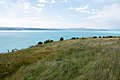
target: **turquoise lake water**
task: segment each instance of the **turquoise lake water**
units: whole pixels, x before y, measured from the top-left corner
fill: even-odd
[[[116,36],[120,36],[120,31],[90,31],[86,30],[88,31],[78,30],[50,30],[52,31],[48,30],[41,30],[37,31],[0,31],[0,53],[5,52],[7,52],[7,50],[11,50],[10,51],[15,48],[20,49],[26,48],[30,46],[35,45],[40,41],[44,41],[48,39],[52,39],[56,41],[60,39],[60,37],[64,37],[64,39],[70,39],[72,37],[85,37],[100,36],[111,36],[109,35]]]

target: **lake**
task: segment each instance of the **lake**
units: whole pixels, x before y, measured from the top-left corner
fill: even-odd
[[[72,37],[85,37],[100,36],[120,36],[120,31],[97,31],[81,30],[42,30],[32,31],[34,30],[28,31],[29,30],[25,31],[0,31],[0,53],[5,52],[7,52],[7,50],[11,50],[10,51],[15,48],[20,49],[27,48],[33,45],[35,45],[40,41],[44,41],[48,39],[52,39],[56,41],[60,39],[60,37],[64,37],[64,39],[70,39]]]

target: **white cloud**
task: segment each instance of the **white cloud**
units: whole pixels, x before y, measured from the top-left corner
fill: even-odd
[[[55,16],[58,18],[62,18],[62,16],[58,15]]]
[[[55,3],[55,0],[51,0],[50,4],[51,3]]]
[[[44,7],[46,5],[42,4],[35,4],[39,7]]]
[[[34,5],[31,4],[30,1],[24,0],[18,0],[17,4],[15,3],[13,3],[16,8],[17,6],[19,10],[20,9],[24,11],[24,13],[34,12],[33,13],[35,12],[40,13],[41,13],[43,8],[45,5],[45,3],[50,3],[48,4],[55,3],[55,0],[37,0],[37,3]]]
[[[9,27],[7,26],[12,27],[16,26],[19,27],[29,27],[44,28],[74,28],[72,27],[77,28],[84,28],[82,27],[89,28],[97,28],[96,25],[99,26],[101,26],[101,24],[99,23],[83,22],[79,23],[80,22],[76,22],[72,23],[68,22],[55,21],[51,21],[44,19],[37,18],[31,17],[28,17],[24,18],[18,18],[20,19],[16,18],[18,19],[14,18],[9,19],[7,18],[0,18],[0,26]],[[100,28],[105,28],[103,27],[97,27]],[[103,26],[106,24],[102,24]]]
[[[39,3],[48,3],[48,1],[46,0],[38,0]]]
[[[4,4],[4,1],[0,1],[0,4]]]
[[[77,12],[84,13],[90,13],[89,8],[88,10],[88,5],[84,6],[82,6],[74,8],[72,7],[68,8],[71,10],[73,10]]]
[[[72,10],[76,12],[83,13],[95,14],[99,12],[101,10],[95,9],[93,9],[89,8],[89,5],[84,5],[86,6],[75,7],[77,8],[70,7],[69,10]]]
[[[102,9],[103,10],[99,12],[95,15],[88,18],[97,19],[105,20],[116,19],[120,19],[120,5],[118,4],[112,4],[114,5],[103,6],[105,7]]]
[[[92,3],[99,3],[100,5],[101,3],[105,3],[106,1],[108,1],[108,0],[88,0],[91,1]],[[109,0],[110,1],[110,0]]]
[[[37,0],[40,4],[51,3],[55,3],[55,0]]]
[[[64,2],[67,2],[69,0],[64,0]]]
[[[86,20],[81,22],[82,23],[75,24],[77,25],[86,27],[91,28],[120,28],[120,4],[119,3],[115,3],[111,4],[112,3],[108,4],[105,5],[104,3],[104,6],[101,6],[101,8],[97,9],[92,8],[94,9],[91,9],[88,5],[84,6],[77,7],[75,8],[71,7],[68,9],[75,11],[75,12],[84,13],[90,13],[88,14],[92,16],[89,16]],[[101,2],[106,2],[102,0],[99,2],[103,3]],[[115,0],[114,0],[112,1],[117,1]]]
[[[18,11],[22,11],[21,12],[23,11],[25,13],[32,13],[30,12],[35,13],[41,13],[42,11],[43,6],[44,8],[44,4],[40,4],[38,3],[35,5],[34,6],[29,2],[25,0],[18,0],[17,3],[11,3],[11,4],[14,8],[15,9]],[[13,11],[14,11],[14,10],[13,9]]]
[[[120,5],[118,4],[114,4],[105,6],[104,7],[100,12],[99,11],[96,15],[88,17],[89,20],[92,21],[96,23],[100,23],[101,25],[105,24],[103,25],[106,26],[113,28],[112,27],[116,28],[120,27],[120,22],[119,24],[120,20]]]
[[[23,9],[24,10],[28,10],[30,7],[30,3],[29,3],[24,0],[19,0],[17,4],[18,6],[19,7]]]
[[[78,13],[71,13],[67,10],[65,10],[66,8],[63,10],[65,12],[61,12],[59,13],[64,6],[67,7],[71,5],[72,6],[76,6],[80,3],[76,4],[72,3],[74,1],[72,0],[36,0],[34,3],[30,0],[16,0],[11,6],[10,3],[13,0],[0,0],[1,3],[0,4],[5,4],[0,7],[4,9],[2,10],[1,8],[0,17],[0,26],[8,26],[15,27],[13,26],[24,27],[42,27],[51,28],[49,27],[58,28],[70,28],[74,27],[79,28],[83,27],[88,28],[119,28],[120,26],[120,6],[119,2],[115,4],[116,3],[109,3],[107,0],[99,0],[97,1],[93,0],[88,0],[90,1],[94,1],[95,5],[94,4],[89,2],[89,5],[85,3],[86,4],[82,4],[82,6],[74,7],[70,7],[69,10],[76,12]],[[73,1],[68,4],[64,2],[69,2],[67,1]],[[44,13],[42,13],[41,13],[43,11],[43,8],[46,9]],[[58,5],[50,5],[54,3],[57,3]],[[115,2],[119,0],[109,0]],[[63,7],[55,8],[59,5]],[[96,2],[100,1],[100,5],[96,5],[99,3]],[[50,6],[53,6],[50,8],[46,8]],[[101,4],[102,4],[104,6],[101,6]],[[101,3],[106,3],[104,4]],[[87,14],[82,14],[85,13]],[[60,15],[55,15],[58,14]],[[105,2],[107,1],[107,3]],[[5,2],[2,2],[3,1]]]
[[[112,3],[110,4],[116,3],[120,3],[120,0],[88,0],[95,4],[103,4],[110,3],[108,4]]]
[[[41,28],[39,27],[45,28],[43,27],[47,28],[56,24],[56,22],[47,21],[46,19],[43,19],[31,17],[27,17],[25,18],[18,18],[20,19],[16,18],[10,18],[12,19],[4,18],[0,18],[0,26],[9,27],[7,26],[12,27],[16,27],[14,26],[21,27],[37,27]]]

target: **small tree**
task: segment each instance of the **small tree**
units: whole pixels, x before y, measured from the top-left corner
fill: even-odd
[[[105,38],[105,36],[102,37]]]
[[[87,39],[83,37],[82,37],[81,39]]]
[[[38,44],[42,44],[44,43],[40,41],[39,43],[38,41]]]
[[[60,41],[63,41],[65,39],[62,37],[61,36]]]
[[[55,41],[53,40],[47,39],[49,40],[44,41],[44,43],[50,43]]]
[[[77,38],[74,37],[71,38],[72,40]]]
[[[95,38],[97,38],[97,36],[92,37]]]
[[[101,38],[101,36],[98,37]]]

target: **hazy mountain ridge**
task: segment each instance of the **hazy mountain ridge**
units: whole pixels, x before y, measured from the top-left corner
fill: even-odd
[[[12,27],[0,27],[0,30],[59,30],[61,29],[49,28],[24,28]]]
[[[120,29],[98,29],[84,28],[68,28],[66,29],[62,28],[64,29],[56,28],[28,28],[20,27],[22,28],[18,27],[0,27],[0,30],[83,30],[96,31],[120,31]]]

